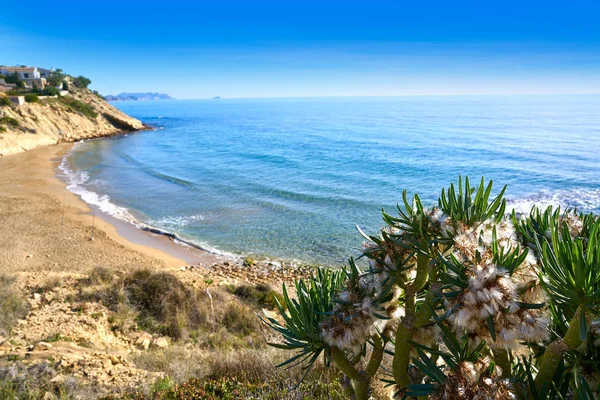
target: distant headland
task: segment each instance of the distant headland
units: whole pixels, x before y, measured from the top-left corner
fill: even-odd
[[[147,92],[149,93],[123,93],[116,95],[108,95],[104,97],[108,101],[135,101],[158,100],[175,100],[174,98],[166,94],[162,93],[153,93]]]

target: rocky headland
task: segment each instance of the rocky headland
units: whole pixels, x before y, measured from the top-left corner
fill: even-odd
[[[100,96],[87,89],[81,89],[73,87],[68,95],[55,98],[40,97],[38,101],[0,105],[0,156],[14,154],[41,146],[51,145],[63,142],[73,142],[86,139],[117,135],[123,133],[148,129],[142,122],[127,115],[111,105]],[[8,95],[2,98],[9,99]]]

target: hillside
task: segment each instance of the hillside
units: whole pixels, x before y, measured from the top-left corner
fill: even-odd
[[[72,88],[68,95],[57,98],[40,98],[39,102],[27,103],[20,105],[0,105],[0,156],[18,153],[41,146],[54,144],[62,142],[72,142],[85,139],[116,135],[125,132],[147,129],[140,121],[125,114],[108,103],[104,99],[87,89]]]
[[[171,96],[161,93],[152,93],[123,93],[116,95],[109,95],[104,97],[108,101],[135,101],[158,100],[175,100]]]

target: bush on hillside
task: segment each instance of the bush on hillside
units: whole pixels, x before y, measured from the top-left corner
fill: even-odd
[[[253,301],[258,305],[270,309],[275,309],[278,300],[280,304],[284,304],[283,297],[272,289],[269,285],[263,284],[259,284],[257,285],[244,285],[232,288],[232,293],[242,299]]]
[[[20,125],[18,120],[15,119],[11,117],[0,117],[0,125],[5,125],[14,127],[18,127]]]
[[[11,84],[17,84],[20,82],[22,82],[17,73],[15,72],[16,73],[5,75],[4,78],[5,82]]]
[[[42,92],[43,95],[48,96],[60,96],[60,91],[58,88],[51,86],[47,86]]]
[[[0,106],[10,106],[12,104],[11,100],[7,97],[1,97],[0,100]]]
[[[97,118],[98,114],[93,108],[93,107],[86,103],[80,101],[68,96],[63,96],[59,98],[61,102],[67,106],[72,110],[76,112],[79,112],[85,116],[91,119]]]
[[[26,94],[25,97],[25,101],[29,103],[35,103],[39,102],[39,98],[37,94]]]
[[[75,78],[73,78],[73,83],[76,87],[81,88],[86,88],[91,84],[91,80],[83,76],[79,76]]]
[[[51,72],[47,78],[46,79],[49,85],[56,87],[57,87],[61,86],[63,81],[65,80],[66,76],[61,69],[56,69],[55,71]]]
[[[353,261],[342,271],[318,270],[313,278],[296,282],[297,300],[284,299],[289,311],[280,308],[278,319],[266,313],[264,321],[282,337],[277,346],[294,352],[289,365],[301,364],[309,370],[321,353],[352,382],[348,389],[356,400],[367,399],[375,381],[388,371],[384,379],[391,384],[396,398],[418,397],[434,399],[476,398],[495,399],[594,399],[600,394],[600,216],[567,210],[534,208],[529,215],[506,214],[505,188],[491,199],[492,183],[472,187],[468,179],[459,179],[458,185],[442,191],[436,207],[426,208],[416,194],[410,202],[405,191],[396,217],[383,212],[385,227],[376,235],[368,236],[361,255],[370,262],[368,268],[360,268]]]
[[[8,336],[12,328],[18,320],[24,318],[29,309],[29,305],[24,297],[14,286],[15,279],[4,275],[0,275],[0,336]]]

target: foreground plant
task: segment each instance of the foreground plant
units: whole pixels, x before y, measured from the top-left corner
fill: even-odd
[[[538,210],[534,207],[529,215],[506,214],[505,187],[492,199],[492,182],[472,187],[469,179],[459,182],[442,191],[437,207],[425,208],[416,194],[409,202],[405,191],[397,216],[382,214],[386,225],[376,236],[366,236],[362,257],[368,260],[368,267],[360,269],[352,259],[345,269],[337,271],[320,269],[311,280],[296,282],[297,299],[291,299],[284,285],[284,304],[278,304],[278,317],[265,312],[264,322],[281,334],[283,341],[272,345],[297,353],[281,366],[301,365],[308,372],[321,354],[342,372],[348,398],[368,399],[375,378],[391,385],[394,398],[470,399],[555,398],[597,399],[600,381],[600,220],[595,216],[557,209]]]

